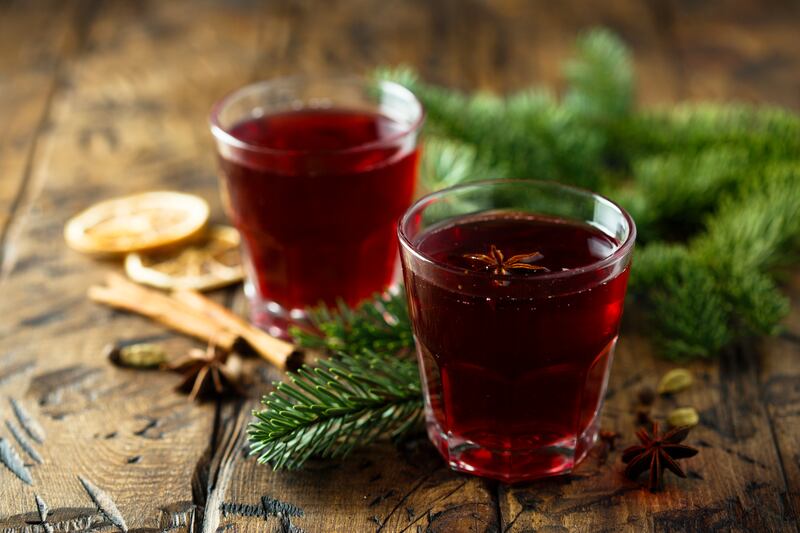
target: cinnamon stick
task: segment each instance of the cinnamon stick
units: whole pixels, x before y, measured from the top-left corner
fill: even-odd
[[[172,291],[172,297],[195,311],[206,316],[222,327],[242,338],[254,351],[267,361],[280,368],[297,368],[303,361],[303,353],[293,344],[276,338],[257,328],[229,309],[208,298],[197,291],[185,289]]]
[[[146,316],[179,332],[213,343],[226,350],[233,349],[237,336],[233,333],[207,319],[187,306],[159,292],[145,288],[128,280],[117,274],[110,274],[107,278],[107,286],[91,286],[88,293],[91,300]]]
[[[177,291],[170,296],[134,283],[117,274],[108,274],[106,286],[91,286],[88,292],[90,299],[96,302],[143,315],[177,331],[214,344],[225,350],[231,351],[241,346],[241,340],[267,361],[282,369],[295,368],[303,363],[303,353],[290,343],[272,337],[219,304],[194,291]]]

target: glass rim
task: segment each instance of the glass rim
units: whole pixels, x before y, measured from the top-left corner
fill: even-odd
[[[629,233],[625,240],[608,256],[583,266],[558,272],[541,273],[534,276],[527,276],[510,271],[505,277],[526,282],[537,282],[569,278],[583,274],[600,270],[614,264],[629,254],[633,247],[637,233],[635,222],[629,213],[617,203],[591,190],[554,181],[514,178],[512,179],[488,179],[472,181],[442,189],[426,194],[411,205],[399,220],[397,226],[397,232],[401,245],[412,253],[417,259],[434,267],[460,276],[477,277],[483,279],[496,277],[494,273],[467,270],[456,268],[423,253],[413,244],[404,229],[411,216],[422,210],[432,201],[455,191],[501,184],[514,185],[530,185],[564,191],[569,193],[592,198],[616,209],[629,226]]]
[[[212,135],[219,141],[236,148],[264,154],[285,155],[302,155],[319,154],[346,155],[390,145],[420,129],[426,116],[424,107],[413,92],[401,84],[388,80],[372,79],[368,77],[355,75],[320,76],[294,75],[253,82],[230,91],[212,105],[209,115],[208,122]],[[343,149],[280,149],[261,146],[249,143],[234,136],[220,123],[220,115],[227,106],[237,99],[248,94],[281,86],[288,87],[302,85],[311,82],[318,82],[365,86],[370,81],[375,82],[384,91],[393,93],[406,99],[418,110],[419,116],[408,126],[390,136]]]

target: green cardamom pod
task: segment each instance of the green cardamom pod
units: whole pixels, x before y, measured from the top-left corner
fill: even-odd
[[[691,407],[681,407],[673,410],[668,414],[667,419],[669,426],[674,427],[678,427],[687,426],[691,427],[696,426],[699,422],[699,416],[696,410]]]
[[[109,345],[106,350],[107,355],[112,362],[120,366],[136,368],[155,368],[165,363],[167,359],[165,351],[158,345],[147,343],[140,343],[124,346]]]
[[[692,374],[686,369],[682,368],[677,368],[666,373],[661,380],[657,389],[659,394],[673,394],[689,387],[693,382]]]

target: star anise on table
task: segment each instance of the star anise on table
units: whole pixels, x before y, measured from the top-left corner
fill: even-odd
[[[185,379],[176,387],[180,390],[188,391],[190,400],[194,400],[202,394],[212,392],[218,395],[228,392],[241,394],[240,378],[241,372],[241,361],[236,355],[221,349],[210,343],[206,350],[195,348],[191,349],[186,355],[166,366],[171,370],[181,373]]]
[[[690,427],[677,427],[663,434],[659,434],[659,426],[655,421],[650,432],[641,427],[636,434],[642,444],[631,446],[623,451],[622,460],[627,466],[624,472],[629,479],[636,479],[644,472],[649,470],[648,486],[651,491],[657,491],[663,487],[663,480],[664,470],[668,469],[676,475],[685,479],[686,475],[677,462],[678,459],[684,459],[696,455],[699,450],[680,443],[689,435]]]
[[[530,262],[537,261],[543,258],[542,254],[538,252],[534,252],[526,254],[518,254],[506,259],[502,252],[493,243],[488,254],[463,254],[464,258],[478,264],[486,270],[491,270],[494,274],[501,275],[509,274],[509,270],[529,270],[550,271],[546,267],[530,264]]]

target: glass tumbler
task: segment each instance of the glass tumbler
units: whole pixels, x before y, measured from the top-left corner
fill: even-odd
[[[285,336],[288,325],[304,318],[303,309],[321,304],[334,305],[340,300],[352,306],[375,293],[385,290],[394,280],[398,271],[395,225],[413,198],[417,177],[418,156],[417,141],[424,114],[421,105],[411,92],[396,83],[355,77],[289,78],[250,84],[224,97],[211,109],[210,126],[217,147],[222,195],[226,211],[241,235],[246,275],[245,291],[250,303],[251,320],[277,336]]]
[[[599,417],[619,329],[636,231],[632,218],[614,202],[591,192],[554,183],[529,180],[494,180],[464,184],[425,196],[408,209],[398,226],[404,276],[424,391],[428,435],[452,468],[512,483],[568,472],[585,456],[597,438]]]

